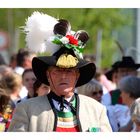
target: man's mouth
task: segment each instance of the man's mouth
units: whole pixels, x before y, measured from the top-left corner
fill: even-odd
[[[58,85],[67,85],[69,83],[61,83]]]

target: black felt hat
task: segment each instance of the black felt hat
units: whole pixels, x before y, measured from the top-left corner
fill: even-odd
[[[57,61],[60,55],[65,53],[74,55],[72,51],[64,47],[62,48],[53,55],[51,56],[34,57],[32,63],[32,67],[36,77],[43,83],[49,85],[48,78],[47,80],[46,72],[49,66],[56,66]],[[90,81],[93,77],[95,73],[96,69],[96,67],[94,63],[87,61],[83,59],[78,59],[78,62],[76,66],[74,67],[78,69],[79,69],[80,75],[76,85],[76,87],[83,85]]]
[[[136,64],[131,56],[123,56],[121,61],[118,61],[113,64],[111,69],[106,72],[105,74],[107,78],[107,79],[112,80],[112,76],[113,72],[117,70],[119,68],[131,68],[138,69],[140,66],[140,64]]]
[[[113,73],[117,70],[118,67],[121,62],[122,61],[116,61],[111,67],[111,69],[106,72],[105,75],[107,78],[107,79],[112,81],[112,77]]]
[[[140,64],[136,64],[131,56],[125,56],[121,58],[123,59],[122,60],[117,67],[118,68],[131,68],[138,69],[140,66]]]

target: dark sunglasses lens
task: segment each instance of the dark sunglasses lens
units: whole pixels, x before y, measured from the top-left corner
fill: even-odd
[[[103,92],[101,89],[99,92],[102,96]]]
[[[93,92],[93,95],[97,95],[98,94],[102,95],[103,93],[103,91],[101,90],[97,92]]]

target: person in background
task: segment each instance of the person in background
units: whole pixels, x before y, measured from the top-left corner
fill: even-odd
[[[128,56],[124,56],[121,58],[123,59],[117,62],[114,68],[117,73],[117,79],[118,83],[116,84],[117,86],[117,88],[102,96],[102,104],[106,105],[107,109],[108,109],[108,113],[111,119],[112,119],[111,122],[115,132],[122,131],[121,128],[125,127],[129,122],[131,126],[130,117],[129,107],[122,102],[121,92],[118,86],[119,81],[124,77],[130,75],[137,76],[137,70],[140,66],[140,64],[136,64],[133,59],[132,57]]]
[[[17,65],[14,70],[15,72],[21,75],[22,75],[25,69],[31,69],[32,67],[32,61],[33,57],[37,56],[35,55],[37,54],[28,50],[30,49],[26,48],[20,48],[18,51],[17,56],[16,54],[16,59]],[[25,98],[27,96],[28,92],[25,86],[23,86],[20,92],[20,95],[21,99]]]
[[[49,86],[44,84],[38,80],[36,80],[33,85],[34,95],[34,97],[41,96],[42,96],[49,93],[50,91],[50,87]]]
[[[91,98],[86,96],[75,94],[75,88],[83,85],[89,82],[93,77],[96,71],[96,67],[94,63],[84,60],[82,56],[82,49],[89,38],[88,34],[84,30],[75,32],[73,35],[71,31],[71,26],[68,20],[62,19],[57,20],[51,16],[49,19],[43,19],[49,17],[48,15],[44,16],[43,13],[35,12],[30,16],[26,22],[29,23],[25,27],[27,35],[26,38],[29,42],[26,44],[30,44],[29,48],[36,49],[34,45],[36,43],[34,41],[33,44],[28,43],[33,40],[37,41],[31,37],[39,36],[39,32],[36,35],[35,30],[39,28],[46,29],[39,27],[42,25],[36,22],[42,23],[41,19],[43,20],[43,25],[46,25],[50,22],[50,18],[57,22],[53,24],[51,23],[52,28],[47,29],[49,33],[52,32],[52,33],[47,39],[45,34],[45,38],[44,43],[46,45],[46,49],[50,50],[53,46],[55,48],[51,56],[46,56],[34,57],[32,63],[32,67],[36,77],[38,80],[47,85],[50,86],[50,93],[46,95],[33,98],[27,100],[18,104],[16,108],[11,122],[8,131],[33,132],[83,132],[112,132],[107,116],[105,107],[103,105]],[[33,31],[33,35],[30,29],[31,26],[33,26]],[[30,35],[30,40],[27,39]],[[40,16],[45,18],[39,18]],[[38,45],[39,49],[40,47],[39,43]],[[32,19],[37,19],[35,20],[32,21]],[[45,24],[44,21],[48,22]],[[32,22],[28,22],[31,20]],[[34,28],[34,24],[36,25]]]
[[[17,54],[13,54],[10,58],[9,67],[10,67],[14,70],[16,68],[17,64]]]
[[[137,76],[137,70],[140,66],[140,64],[136,64],[133,59],[132,57],[128,56],[123,56],[121,61],[120,61],[115,65],[114,69],[117,73],[117,79],[118,83],[116,83],[117,87],[116,89],[111,91],[105,95],[103,95],[104,100],[103,104],[107,105],[111,105],[122,104],[122,100],[120,95],[121,93],[119,87],[118,89],[118,84],[121,79],[122,78],[129,75]]]
[[[102,85],[97,81],[97,80],[93,79],[86,84],[77,88],[77,93],[80,94],[88,96],[98,101],[99,102],[101,102],[102,97],[103,93]]]
[[[7,94],[9,94],[11,100],[10,101],[11,107],[14,109],[15,108],[17,103],[20,99],[20,95],[19,94],[22,87],[22,77],[18,74],[14,72],[12,73],[11,73],[1,78],[1,81],[0,81],[4,89],[6,90]]]
[[[28,99],[33,97],[34,95],[33,85],[36,80],[36,77],[32,69],[25,69],[22,75],[22,78],[23,84],[26,88],[28,92],[27,96],[24,98],[23,99],[23,100]]]
[[[131,106],[130,110],[131,118],[132,121],[134,125],[134,127],[133,131],[140,132],[140,98],[137,98]]]
[[[25,69],[32,68],[32,60],[34,56],[35,58],[36,54],[34,53],[29,51],[28,48],[21,48],[20,50],[19,48],[18,54],[17,52],[16,59],[17,65],[14,70],[15,70],[15,72],[21,75],[23,74],[24,70]]]
[[[9,66],[5,65],[0,65],[0,77],[3,77],[11,73],[13,73],[12,67],[11,69]]]
[[[10,96],[6,93],[5,88],[4,90],[0,84],[0,132],[4,132],[7,131],[8,128],[12,118],[13,109],[12,111],[11,106],[9,106]]]
[[[121,94],[122,102],[130,108],[130,111],[132,106],[132,105],[138,97],[139,99],[140,97],[140,78],[139,78],[135,76],[127,76],[123,78],[122,78],[119,83],[119,89],[121,90]],[[133,125],[132,121],[130,120],[125,126],[120,128],[119,131],[132,131],[134,126]]]

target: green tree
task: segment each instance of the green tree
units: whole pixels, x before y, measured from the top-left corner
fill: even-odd
[[[16,8],[12,9],[0,9],[0,16],[2,20],[0,20],[0,28],[1,28],[8,31],[11,28],[11,35],[14,38],[16,29],[20,27],[25,25],[25,19],[32,14],[33,11],[39,11],[55,17],[58,18],[65,18],[69,20],[71,22],[72,26],[72,30],[76,31],[80,29],[84,29],[85,30],[89,33],[90,37],[90,39],[85,48],[84,54],[88,54],[86,53],[95,55],[96,54],[97,34],[99,30],[102,30],[102,67],[106,67],[110,65],[112,63],[112,59],[113,55],[116,51],[117,47],[114,47],[113,32],[116,31],[121,30],[126,26],[132,26],[133,24],[133,14],[132,9],[126,9],[110,8],[112,9],[106,8],[54,8],[35,9],[33,8],[27,9],[19,8]],[[19,40],[19,47],[16,49],[26,46],[24,33],[21,32]],[[11,22],[11,27],[10,26],[8,22]]]

